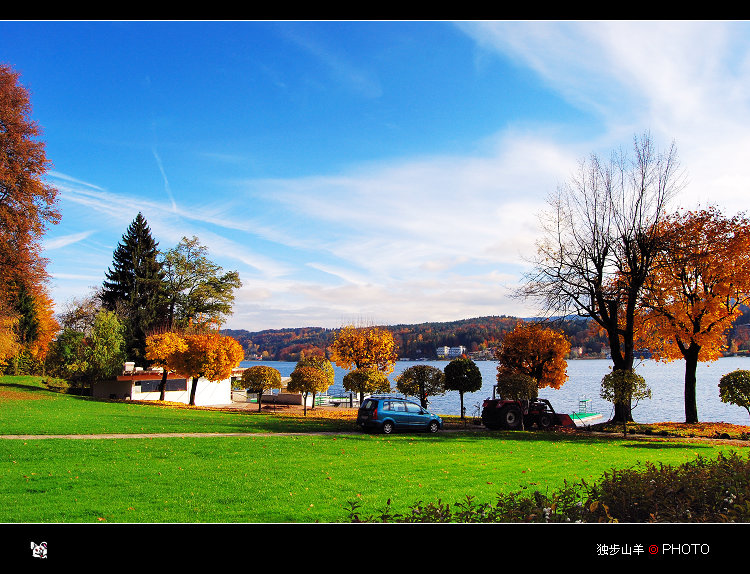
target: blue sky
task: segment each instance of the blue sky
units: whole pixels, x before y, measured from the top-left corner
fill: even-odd
[[[675,142],[689,182],[673,207],[715,204],[732,214],[746,209],[750,176],[750,29],[746,22],[555,22],[388,22],[42,22],[0,21],[0,61],[14,67],[31,93],[34,119],[42,126],[52,169],[48,178],[60,191],[61,224],[49,228],[44,241],[52,294],[58,309],[101,283],[117,243],[139,211],[144,214],[161,249],[173,248],[183,236],[198,236],[216,263],[239,272],[243,284],[226,327],[254,330],[306,326],[336,327],[355,322],[386,324],[452,320],[487,315],[528,316],[537,310],[511,296],[539,240],[537,218],[549,193],[571,176],[580,158],[631,145],[634,136],[648,130],[660,148]]]

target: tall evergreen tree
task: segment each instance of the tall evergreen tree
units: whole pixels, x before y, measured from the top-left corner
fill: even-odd
[[[107,271],[101,294],[102,305],[107,309],[118,313],[125,326],[126,351],[128,360],[143,363],[145,359],[146,337],[161,326],[166,317],[164,274],[157,258],[157,243],[153,238],[147,222],[141,212],[132,222],[114,252],[112,267]]]

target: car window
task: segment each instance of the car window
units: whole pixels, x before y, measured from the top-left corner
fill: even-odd
[[[363,403],[361,408],[364,410],[373,410],[376,406],[376,401],[370,399],[366,399]]]
[[[391,401],[383,401],[382,408],[384,410],[391,410]]]
[[[391,410],[402,412],[404,412],[406,409],[403,401],[392,401],[392,406]]]
[[[414,412],[418,413],[421,412],[421,408],[418,404],[408,402],[404,404],[406,404],[406,408],[407,412]]]

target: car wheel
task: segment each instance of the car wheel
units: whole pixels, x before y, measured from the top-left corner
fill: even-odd
[[[392,422],[388,421],[387,421],[383,423],[382,432],[385,434],[391,434],[394,430],[394,426]]]
[[[428,427],[429,432],[432,433],[437,433],[439,429],[439,425],[437,421],[431,421]]]

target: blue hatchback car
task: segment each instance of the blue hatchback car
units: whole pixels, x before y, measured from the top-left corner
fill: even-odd
[[[395,431],[413,430],[424,431],[435,433],[443,427],[443,420],[438,416],[428,411],[416,403],[399,397],[383,396],[371,396],[364,400],[358,411],[357,424],[364,430],[374,429],[389,434]]]

